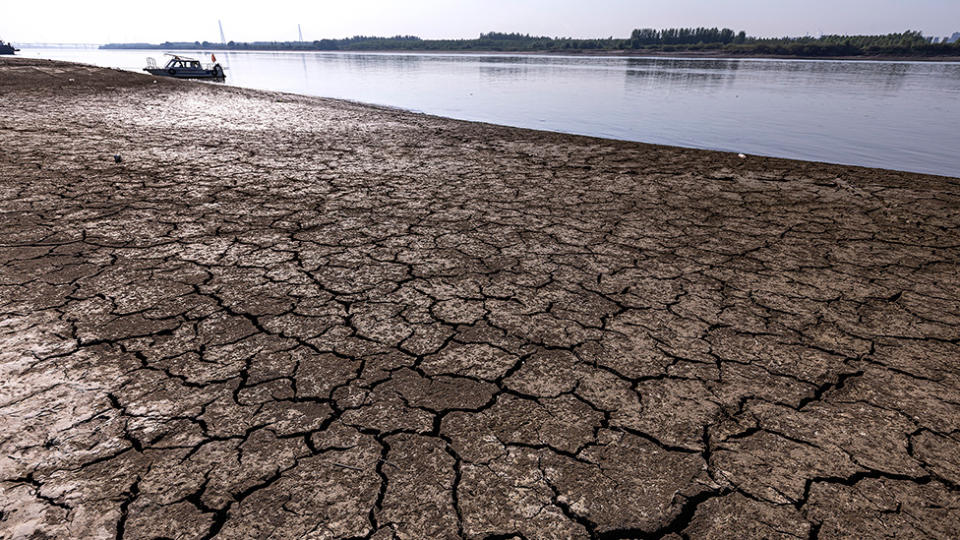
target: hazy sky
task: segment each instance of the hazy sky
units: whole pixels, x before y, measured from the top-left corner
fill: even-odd
[[[541,35],[583,37],[626,37],[635,27],[724,26],[761,36],[799,35],[827,33],[889,33],[908,29],[921,30],[928,36],[944,36],[960,30],[960,0],[315,0],[311,1],[265,0],[254,2],[243,0],[172,0],[143,3],[136,0],[4,0],[0,13],[0,39],[24,42],[113,42],[198,40],[219,41],[217,20],[222,19],[227,40],[295,40],[299,22],[306,40],[357,35],[415,34],[425,38],[472,37],[486,31],[522,32]]]

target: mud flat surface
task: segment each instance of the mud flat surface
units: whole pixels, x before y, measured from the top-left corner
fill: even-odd
[[[2,59],[0,74],[0,538],[790,538],[957,537],[960,511],[960,180],[619,142],[468,123],[321,99],[174,81],[91,67],[24,59]]]

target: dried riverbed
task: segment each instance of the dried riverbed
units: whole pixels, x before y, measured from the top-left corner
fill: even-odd
[[[36,60],[0,60],[0,538],[64,538],[517,538],[953,537],[960,528],[960,188],[958,179],[659,147],[468,123],[328,100],[174,81],[106,69]]]

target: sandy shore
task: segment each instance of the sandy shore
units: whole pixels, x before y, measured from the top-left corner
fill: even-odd
[[[0,538],[715,538],[956,537],[960,517],[960,180],[946,178],[618,142],[462,122],[336,101],[184,82],[73,64],[4,57],[0,69]]]

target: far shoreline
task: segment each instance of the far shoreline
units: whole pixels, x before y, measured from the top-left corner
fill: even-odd
[[[881,55],[836,56],[802,56],[766,54],[733,55],[718,51],[681,51],[619,50],[582,52],[578,50],[520,51],[473,50],[406,50],[384,49],[358,50],[282,49],[260,48],[255,47],[226,49],[218,48],[162,48],[158,47],[142,48],[100,47],[94,50],[127,51],[196,51],[217,53],[246,52],[349,54],[466,55],[525,56],[547,56],[597,58],[663,58],[699,60],[703,59],[724,60],[777,60],[911,62],[956,63],[960,62],[960,56],[913,56]]]

